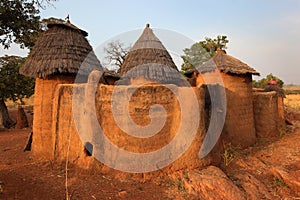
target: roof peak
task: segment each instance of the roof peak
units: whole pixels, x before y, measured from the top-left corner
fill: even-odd
[[[70,18],[68,14],[66,18],[64,19],[66,20],[57,20],[47,23],[47,27],[50,28],[55,26],[62,27],[63,27],[77,31],[78,31],[83,35],[86,37],[87,35],[88,37],[88,33],[85,31],[79,28],[70,22]]]
[[[166,50],[166,49],[161,42],[156,36],[153,32],[154,31],[150,28],[150,24],[148,23],[147,22],[146,26],[143,31],[141,35],[135,43],[131,49],[131,51],[137,50],[140,49],[146,49],[144,48],[151,49],[159,49]]]

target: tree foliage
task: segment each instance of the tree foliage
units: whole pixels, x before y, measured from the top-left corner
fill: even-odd
[[[275,80],[277,83],[277,87],[278,85],[281,89],[283,87],[284,83],[281,79],[271,73],[266,76],[266,77],[259,80],[258,81],[254,80],[253,81],[253,87],[258,88],[265,88],[271,80]]]
[[[9,48],[12,42],[19,44],[22,48],[27,47],[31,48],[40,31],[40,20],[39,11],[36,7],[34,1],[30,2],[23,0],[2,0],[0,3],[1,6],[0,11],[0,41],[4,48]]]
[[[15,101],[20,100],[22,103],[22,99],[30,97],[34,92],[34,80],[35,79],[26,77],[20,74],[19,75],[19,70],[22,64],[23,64],[25,60],[26,59],[18,56],[5,56],[0,58],[0,99],[4,100],[4,101],[8,99]]]
[[[195,67],[200,66],[205,62],[209,60],[212,56],[214,56],[218,48],[219,49],[224,50],[228,47],[226,46],[229,41],[228,42],[227,36],[222,36],[220,35],[215,38],[214,39],[206,37],[204,41],[200,41],[194,44],[189,48],[187,48],[183,50],[185,55],[181,56],[184,62],[181,67],[181,70],[184,71],[195,68]]]
[[[112,65],[116,67],[117,69],[121,67],[124,61],[126,56],[129,52],[130,48],[130,46],[125,46],[125,44],[121,42],[119,41],[121,40],[116,40],[116,41],[109,42],[105,48],[104,46],[104,52],[106,55],[105,59],[108,61],[107,65]]]
[[[13,42],[20,45],[21,48],[31,48],[38,37],[40,33],[43,29],[42,23],[39,16],[40,12],[40,8],[44,9],[46,6],[51,4],[51,1],[57,1],[55,0],[0,0],[0,42],[2,46],[6,49],[10,47]]]

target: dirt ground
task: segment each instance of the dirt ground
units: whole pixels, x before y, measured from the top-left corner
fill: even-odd
[[[300,109],[289,108],[294,112],[288,114],[294,125],[288,127],[288,133],[277,138],[259,139],[255,146],[242,151],[236,149],[232,150],[234,155],[226,166],[224,162],[220,167],[227,175],[231,181],[247,195],[248,199],[300,199],[300,156]],[[43,162],[32,159],[30,152],[23,151],[29,136],[30,128],[18,129],[0,130],[0,199],[66,199],[66,180],[65,175],[66,171],[64,167],[56,166],[49,162]],[[69,199],[178,199],[200,199],[200,197],[189,195],[182,185],[175,184],[171,177],[165,177],[165,179],[157,179],[152,181],[140,182],[133,180],[114,179],[98,172],[79,171],[72,167],[68,169],[67,186]],[[12,118],[15,118],[15,111],[11,110]],[[33,120],[29,117],[29,121]]]
[[[44,163],[32,159],[29,152],[24,152],[23,149],[28,137],[29,129],[17,130],[2,131],[0,137],[0,186],[0,199],[65,199],[65,168],[52,167],[51,163]],[[90,174],[86,172],[77,173],[72,167],[68,172],[68,188],[71,199],[117,199],[121,198],[128,199],[168,199],[165,192],[167,188],[162,187],[150,182],[141,183],[133,180],[113,180],[109,177],[104,176],[100,174]]]

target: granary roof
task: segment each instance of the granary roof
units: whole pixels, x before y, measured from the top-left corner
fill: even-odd
[[[120,75],[123,76],[122,79],[127,78],[140,78],[140,77],[152,80],[156,82],[164,83],[173,82],[177,79],[181,78],[177,68],[170,55],[162,43],[155,35],[149,25],[147,24],[143,32],[130,50],[123,63],[119,71]]]
[[[278,95],[279,96],[284,98],[286,97],[283,89],[276,85],[267,85],[264,89],[265,92],[276,91]]]
[[[64,23],[49,23],[47,31],[43,32],[36,42],[25,62],[21,68],[20,73],[27,76],[34,77],[44,78],[51,75],[60,74],[78,74],[86,75],[94,69],[98,69],[102,70],[102,67],[87,39],[85,38],[88,34],[68,21]]]
[[[216,66],[221,72],[227,73],[236,74],[248,74],[259,75],[259,72],[249,66],[241,61],[229,55],[223,50],[218,49],[216,54],[208,61],[198,68],[196,69],[201,73],[203,73],[215,70]]]

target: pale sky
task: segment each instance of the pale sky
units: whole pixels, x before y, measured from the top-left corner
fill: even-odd
[[[95,50],[100,47],[107,41],[116,36],[126,32],[138,29],[143,29],[146,23],[150,23],[154,30],[159,29],[171,30],[184,36],[196,42],[202,40],[206,37],[215,37],[218,35],[227,35],[229,40],[227,53],[241,60],[261,73],[261,78],[270,73],[279,76],[286,83],[294,83],[300,84],[300,55],[298,55],[300,44],[300,1],[296,0],[231,0],[217,1],[187,0],[183,1],[169,0],[133,0],[121,1],[111,0],[107,1],[97,0],[60,0],[54,3],[55,8],[51,7],[41,11],[42,17],[47,18],[49,17],[64,18],[69,14],[72,23],[89,33],[88,39]],[[21,51],[15,46],[8,51],[4,51],[3,46],[0,50],[0,55],[9,54],[15,54],[23,56],[27,55],[27,51]],[[140,33],[141,30],[137,30],[132,42],[133,44]]]

